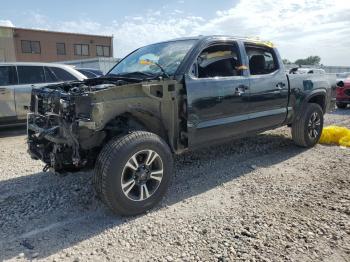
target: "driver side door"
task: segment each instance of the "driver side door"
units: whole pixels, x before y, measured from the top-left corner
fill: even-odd
[[[194,62],[190,73],[185,78],[185,82],[187,93],[188,117],[187,121],[189,146],[191,148],[201,147],[209,142],[224,140],[243,132],[245,128],[244,124],[248,117],[246,113],[247,106],[246,103],[249,98],[249,79],[243,72],[238,69],[242,64],[239,46],[236,42],[226,42],[222,43],[214,43],[209,45],[201,51]]]

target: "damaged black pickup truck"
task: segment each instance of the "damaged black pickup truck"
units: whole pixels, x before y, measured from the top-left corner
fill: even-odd
[[[124,58],[103,77],[48,86],[32,90],[31,111],[28,115],[28,138],[29,152],[34,159],[39,159],[46,163],[45,169],[62,172],[94,168],[94,185],[99,196],[113,211],[125,215],[132,215],[144,212],[156,204],[165,193],[173,173],[173,154],[180,154],[186,151],[286,125],[291,126],[293,139],[298,146],[312,147],[319,141],[323,126],[323,115],[334,107],[336,80],[329,75],[287,75],[276,48],[269,42],[221,36],[201,37],[174,40],[155,44],[138,49]]]

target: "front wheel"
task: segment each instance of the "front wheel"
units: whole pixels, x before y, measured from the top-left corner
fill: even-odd
[[[306,107],[303,114],[299,119],[294,121],[292,125],[292,137],[294,141],[298,146],[305,147],[313,147],[319,140],[321,136],[324,121],[322,108],[317,104],[313,103],[309,103]]]
[[[116,213],[123,215],[135,215],[146,211],[156,205],[164,195],[171,180],[173,169],[173,161],[172,154],[167,144],[158,136],[152,133],[141,131],[136,131],[110,141],[103,149],[98,157],[95,169],[95,175],[98,179],[101,197],[108,206]]]

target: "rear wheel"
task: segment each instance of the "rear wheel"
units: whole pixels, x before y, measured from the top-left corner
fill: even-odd
[[[323,112],[320,105],[313,103],[309,103],[306,108],[302,116],[292,124],[292,137],[294,141],[298,146],[305,147],[311,147],[315,145],[319,140],[322,132],[323,126]]]
[[[134,215],[142,213],[156,205],[164,195],[171,180],[173,169],[173,161],[171,152],[167,144],[158,136],[152,133],[141,131],[137,131],[113,140],[106,145],[101,152],[98,158],[95,169],[95,181],[97,191],[105,203],[115,212],[122,215]]]
[[[348,106],[347,105],[346,103],[338,102],[336,104],[338,108],[343,109],[344,109]]]

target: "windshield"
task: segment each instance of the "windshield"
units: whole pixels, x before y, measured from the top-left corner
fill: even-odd
[[[184,58],[195,42],[195,40],[181,40],[177,41],[169,42],[155,44],[143,47],[134,52],[125,58],[119,63],[109,72],[107,76],[121,76],[134,73],[142,74],[147,75],[174,75],[177,69]],[[147,63],[142,62],[147,60]]]

